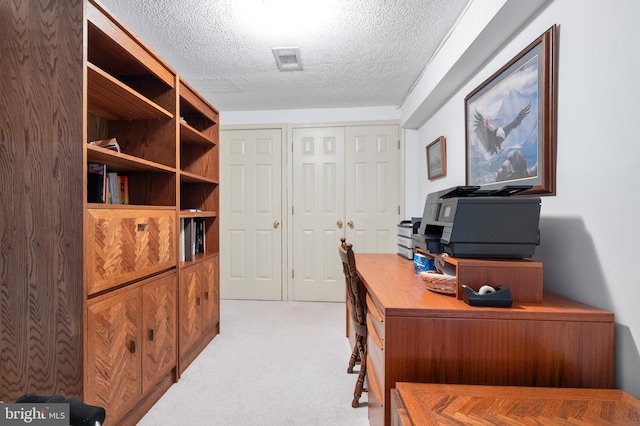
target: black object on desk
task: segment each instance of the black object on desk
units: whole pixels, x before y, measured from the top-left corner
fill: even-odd
[[[494,307],[511,307],[512,303],[512,297],[508,288],[503,286],[496,287],[494,292],[482,293],[474,291],[466,285],[462,285],[465,291],[462,294],[464,302],[471,306]]]

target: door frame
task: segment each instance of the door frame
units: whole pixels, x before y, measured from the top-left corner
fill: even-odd
[[[400,217],[404,217],[405,207],[405,184],[404,180],[405,166],[405,132],[399,120],[376,120],[374,121],[323,122],[321,123],[297,124],[293,123],[287,125],[286,148],[288,158],[292,158],[293,148],[293,130],[305,128],[337,127],[364,126],[397,125],[399,130],[399,138],[400,142],[398,172],[398,186],[399,196],[398,201],[400,208]],[[286,189],[287,197],[287,245],[287,269],[283,269],[283,281],[286,276],[286,283],[283,283],[283,298],[286,300],[292,300],[293,292],[293,251],[289,249],[293,244],[293,231],[291,227],[293,223],[293,215],[291,209],[293,202],[293,191],[289,190],[293,187],[293,164],[289,160],[286,164],[287,168],[287,185]],[[340,242],[336,242],[336,259],[337,257],[337,249]]]

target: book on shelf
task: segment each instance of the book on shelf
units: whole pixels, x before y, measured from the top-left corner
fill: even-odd
[[[206,240],[205,235],[205,224],[204,220],[195,220],[196,228],[196,244],[195,249],[196,253],[205,253],[205,244]]]
[[[119,192],[120,198],[120,204],[129,204],[128,178],[128,176],[120,175],[118,175],[118,178],[120,193]]]
[[[109,202],[111,204],[120,204],[120,198],[119,200],[120,192],[119,184],[118,180],[118,176],[116,172],[108,172],[108,176]]]
[[[189,218],[181,219],[181,227],[180,231],[181,249],[180,253],[181,261],[189,261],[193,260],[194,254],[191,248],[193,239],[192,237],[193,229],[193,220]]]
[[[116,151],[121,153],[121,149],[116,139],[117,138],[111,138],[107,139],[104,139],[100,140],[90,141],[89,144]]]
[[[201,219],[187,218],[180,218],[180,261],[192,261],[197,253],[206,253],[206,247],[205,221]]]
[[[89,198],[89,202],[99,202],[111,204],[129,204],[129,185],[128,176],[120,175],[116,172],[106,172],[106,167],[101,170],[105,170],[104,174],[103,191],[102,201],[91,201],[91,195]],[[92,185],[98,185],[92,183],[91,180],[95,179],[90,174],[89,181],[89,192],[91,189]]]
[[[87,202],[92,203],[107,203],[107,178],[106,165],[93,163],[88,163],[87,168],[88,173],[87,184]]]

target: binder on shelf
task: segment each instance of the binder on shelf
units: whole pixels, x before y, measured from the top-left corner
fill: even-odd
[[[107,180],[106,165],[103,164],[89,163],[87,168],[88,172],[87,187],[87,202],[92,203],[107,203]]]
[[[196,231],[195,252],[198,253],[205,253],[205,224],[204,220],[195,220],[196,226]]]
[[[193,243],[195,239],[193,234],[194,232],[193,219],[189,218],[184,218],[186,219],[181,219],[181,261],[189,261],[193,260],[194,256]]]

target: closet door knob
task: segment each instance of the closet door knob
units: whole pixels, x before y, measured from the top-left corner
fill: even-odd
[[[343,226],[343,222],[340,220],[339,219],[336,223],[339,229],[342,229]]]
[[[354,227],[354,222],[352,221],[348,221],[347,224],[352,230]]]

